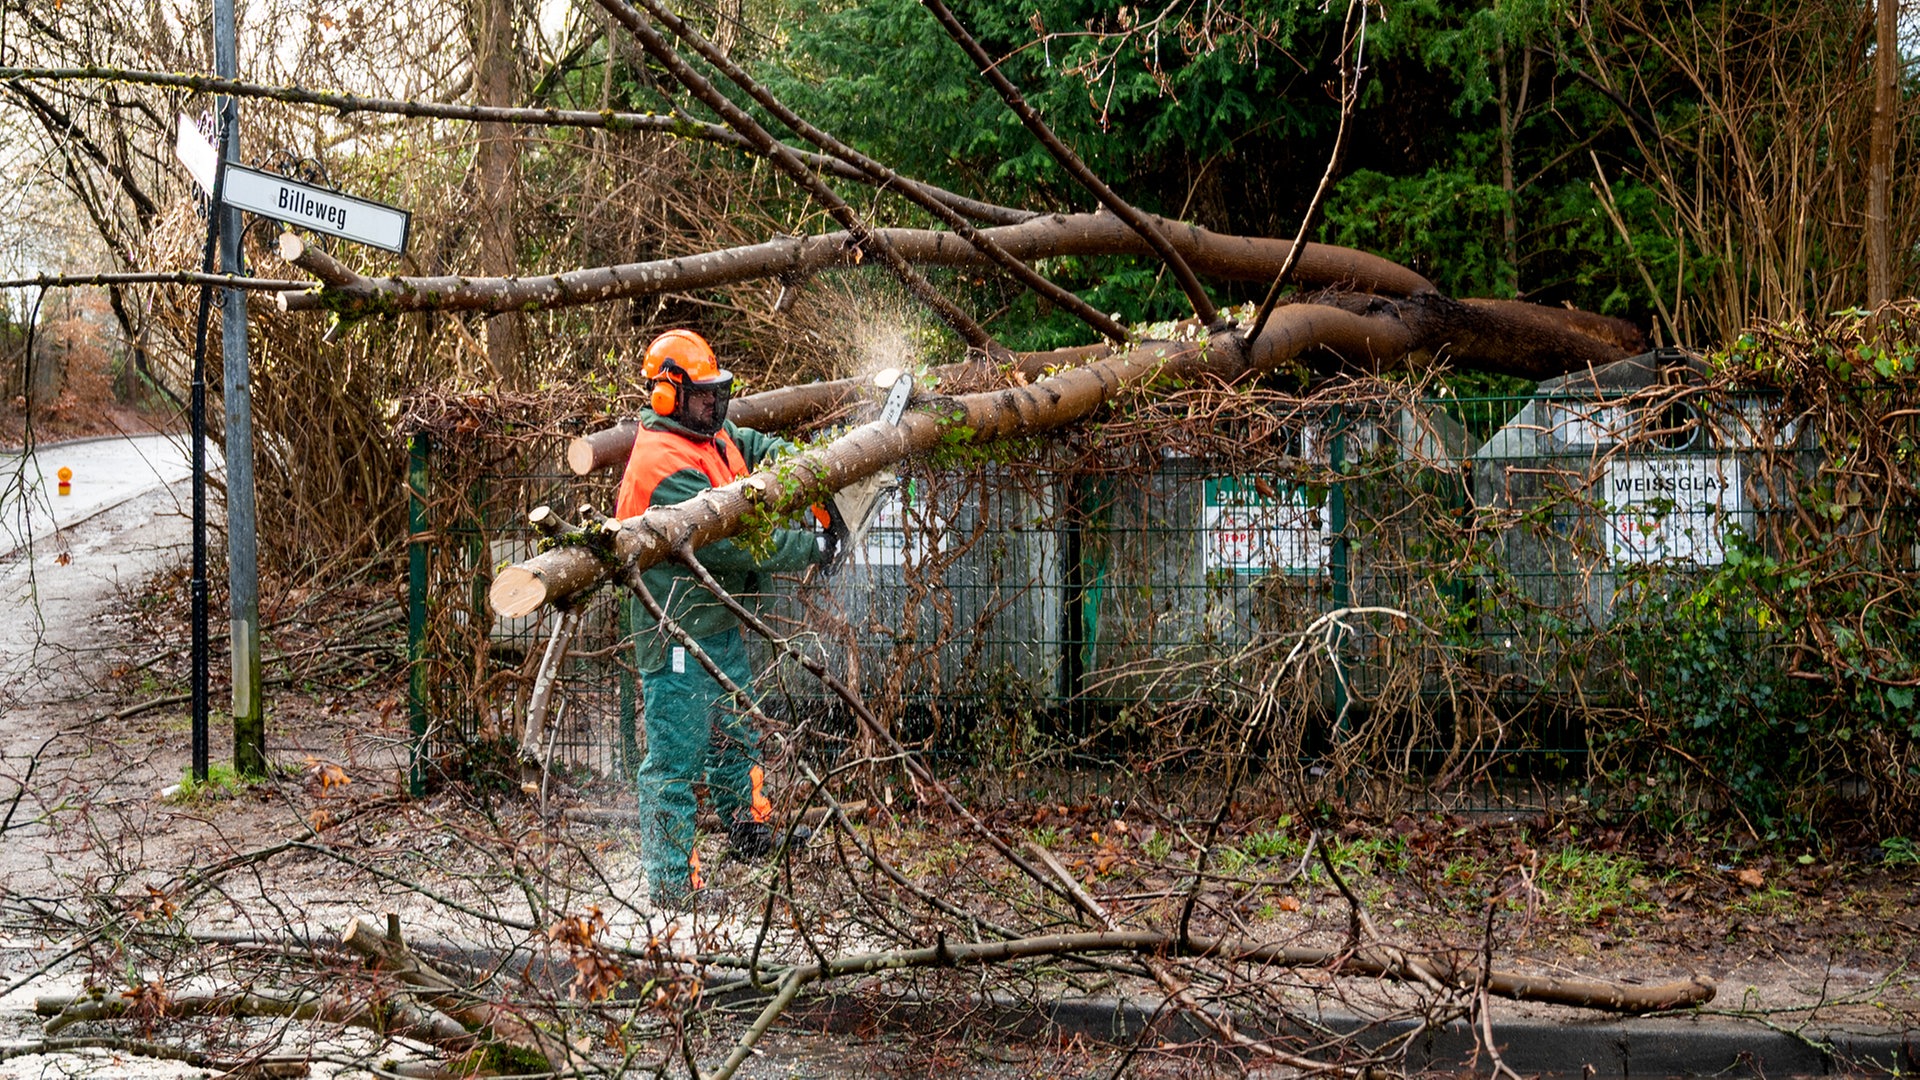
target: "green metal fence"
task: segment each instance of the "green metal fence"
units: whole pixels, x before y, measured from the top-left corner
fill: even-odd
[[[1417,775],[1500,803],[1513,799],[1516,779],[1580,784],[1598,712],[1650,708],[1646,632],[1727,562],[1805,544],[1794,531],[1828,461],[1810,423],[1776,398],[1706,391],[1629,373],[1562,380],[1524,398],[1410,398],[1389,390],[1338,402],[1241,403],[1215,417],[1167,414],[1167,431],[1200,432],[1190,439],[1105,447],[1097,435],[1016,463],[910,463],[902,468],[870,535],[831,581],[780,580],[757,602],[794,645],[822,658],[905,735],[946,751],[992,756],[1040,751],[1137,763],[1247,749],[1330,764],[1345,775]],[[525,515],[535,506],[611,508],[612,477],[583,480],[519,462],[454,492],[435,491],[432,448],[416,447],[413,578],[416,727],[425,763],[517,733],[546,628],[540,618],[497,620],[483,599],[494,569],[532,551]],[[626,648],[627,606],[604,594],[591,601],[558,694],[550,757],[583,773],[625,777],[635,764],[638,690]],[[761,652],[768,708],[830,723],[839,706],[796,666]],[[1858,503],[1829,525],[1875,523],[1859,554],[1910,573],[1913,532],[1883,528],[1886,509]],[[1749,614],[1731,613],[1736,631],[1760,629]]]

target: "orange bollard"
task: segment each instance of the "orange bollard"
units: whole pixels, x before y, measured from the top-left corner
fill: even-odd
[[[689,851],[690,887],[696,890],[704,887],[704,883],[699,855],[697,849]]]
[[[58,487],[56,492],[61,496],[70,496],[71,490],[72,469],[64,466],[57,470]]]

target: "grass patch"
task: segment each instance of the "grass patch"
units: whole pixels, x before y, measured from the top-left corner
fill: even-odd
[[[1893,836],[1881,840],[1879,846],[1881,850],[1883,863],[1889,866],[1909,866],[1920,865],[1920,845],[1913,840],[1903,836]]]
[[[1172,848],[1172,837],[1167,830],[1158,831],[1142,845],[1143,854],[1156,862],[1163,862],[1170,856]]]
[[[1277,821],[1274,830],[1250,834],[1240,843],[1240,850],[1251,859],[1274,859],[1291,860],[1299,858],[1304,852],[1304,841],[1286,830],[1290,822],[1290,817],[1284,817]]]
[[[205,781],[196,780],[189,770],[180,783],[167,790],[166,801],[179,805],[193,805],[223,801],[242,794],[251,786],[252,781],[240,776],[229,763],[209,763],[208,775]]]
[[[1546,896],[1550,909],[1570,919],[1585,922],[1624,912],[1645,912],[1653,907],[1634,880],[1642,875],[1645,866],[1633,857],[1591,851],[1578,847],[1564,847],[1553,852],[1542,861],[1536,882]]]
[[[1791,891],[1777,886],[1773,886],[1749,894],[1731,905],[1734,910],[1760,917],[1774,918],[1791,913],[1801,905]]]

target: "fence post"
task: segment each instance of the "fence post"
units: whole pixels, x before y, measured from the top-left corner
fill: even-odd
[[[1334,609],[1350,607],[1352,603],[1349,563],[1350,542],[1345,535],[1348,523],[1346,492],[1343,480],[1335,479],[1330,486],[1328,498],[1329,527],[1332,537],[1329,559],[1329,571]],[[1346,734],[1350,701],[1341,653],[1344,640],[1339,640],[1332,651],[1335,678],[1334,693],[1336,735]],[[1345,472],[1347,423],[1342,406],[1334,405],[1331,415],[1330,467],[1336,477]]]
[[[1060,614],[1061,662],[1058,691],[1069,732],[1074,736],[1084,735],[1085,703],[1080,700],[1084,687],[1085,647],[1085,577],[1083,559],[1084,480],[1077,472],[1060,478],[1062,512],[1060,517],[1062,586]]]
[[[426,490],[429,479],[429,442],[426,434],[415,434],[410,438],[408,476],[409,502],[408,576],[409,584],[408,639],[409,676],[408,705],[410,734],[408,790],[413,797],[423,796],[427,730],[427,670],[425,662],[428,545],[425,539],[427,526]]]
[[[631,665],[634,624],[632,608],[634,601],[622,593],[615,598],[618,644],[615,661],[618,668],[620,764],[621,771],[630,782],[635,778],[639,761],[637,730],[637,678]]]

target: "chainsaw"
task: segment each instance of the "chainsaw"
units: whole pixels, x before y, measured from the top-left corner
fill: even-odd
[[[816,518],[831,537],[831,549],[835,554],[822,569],[826,574],[838,569],[865,540],[887,495],[896,485],[898,479],[892,471],[883,469],[841,488],[824,506],[813,507]],[[916,390],[912,373],[890,368],[875,375],[874,384],[887,392],[875,422],[888,426],[898,426]]]

